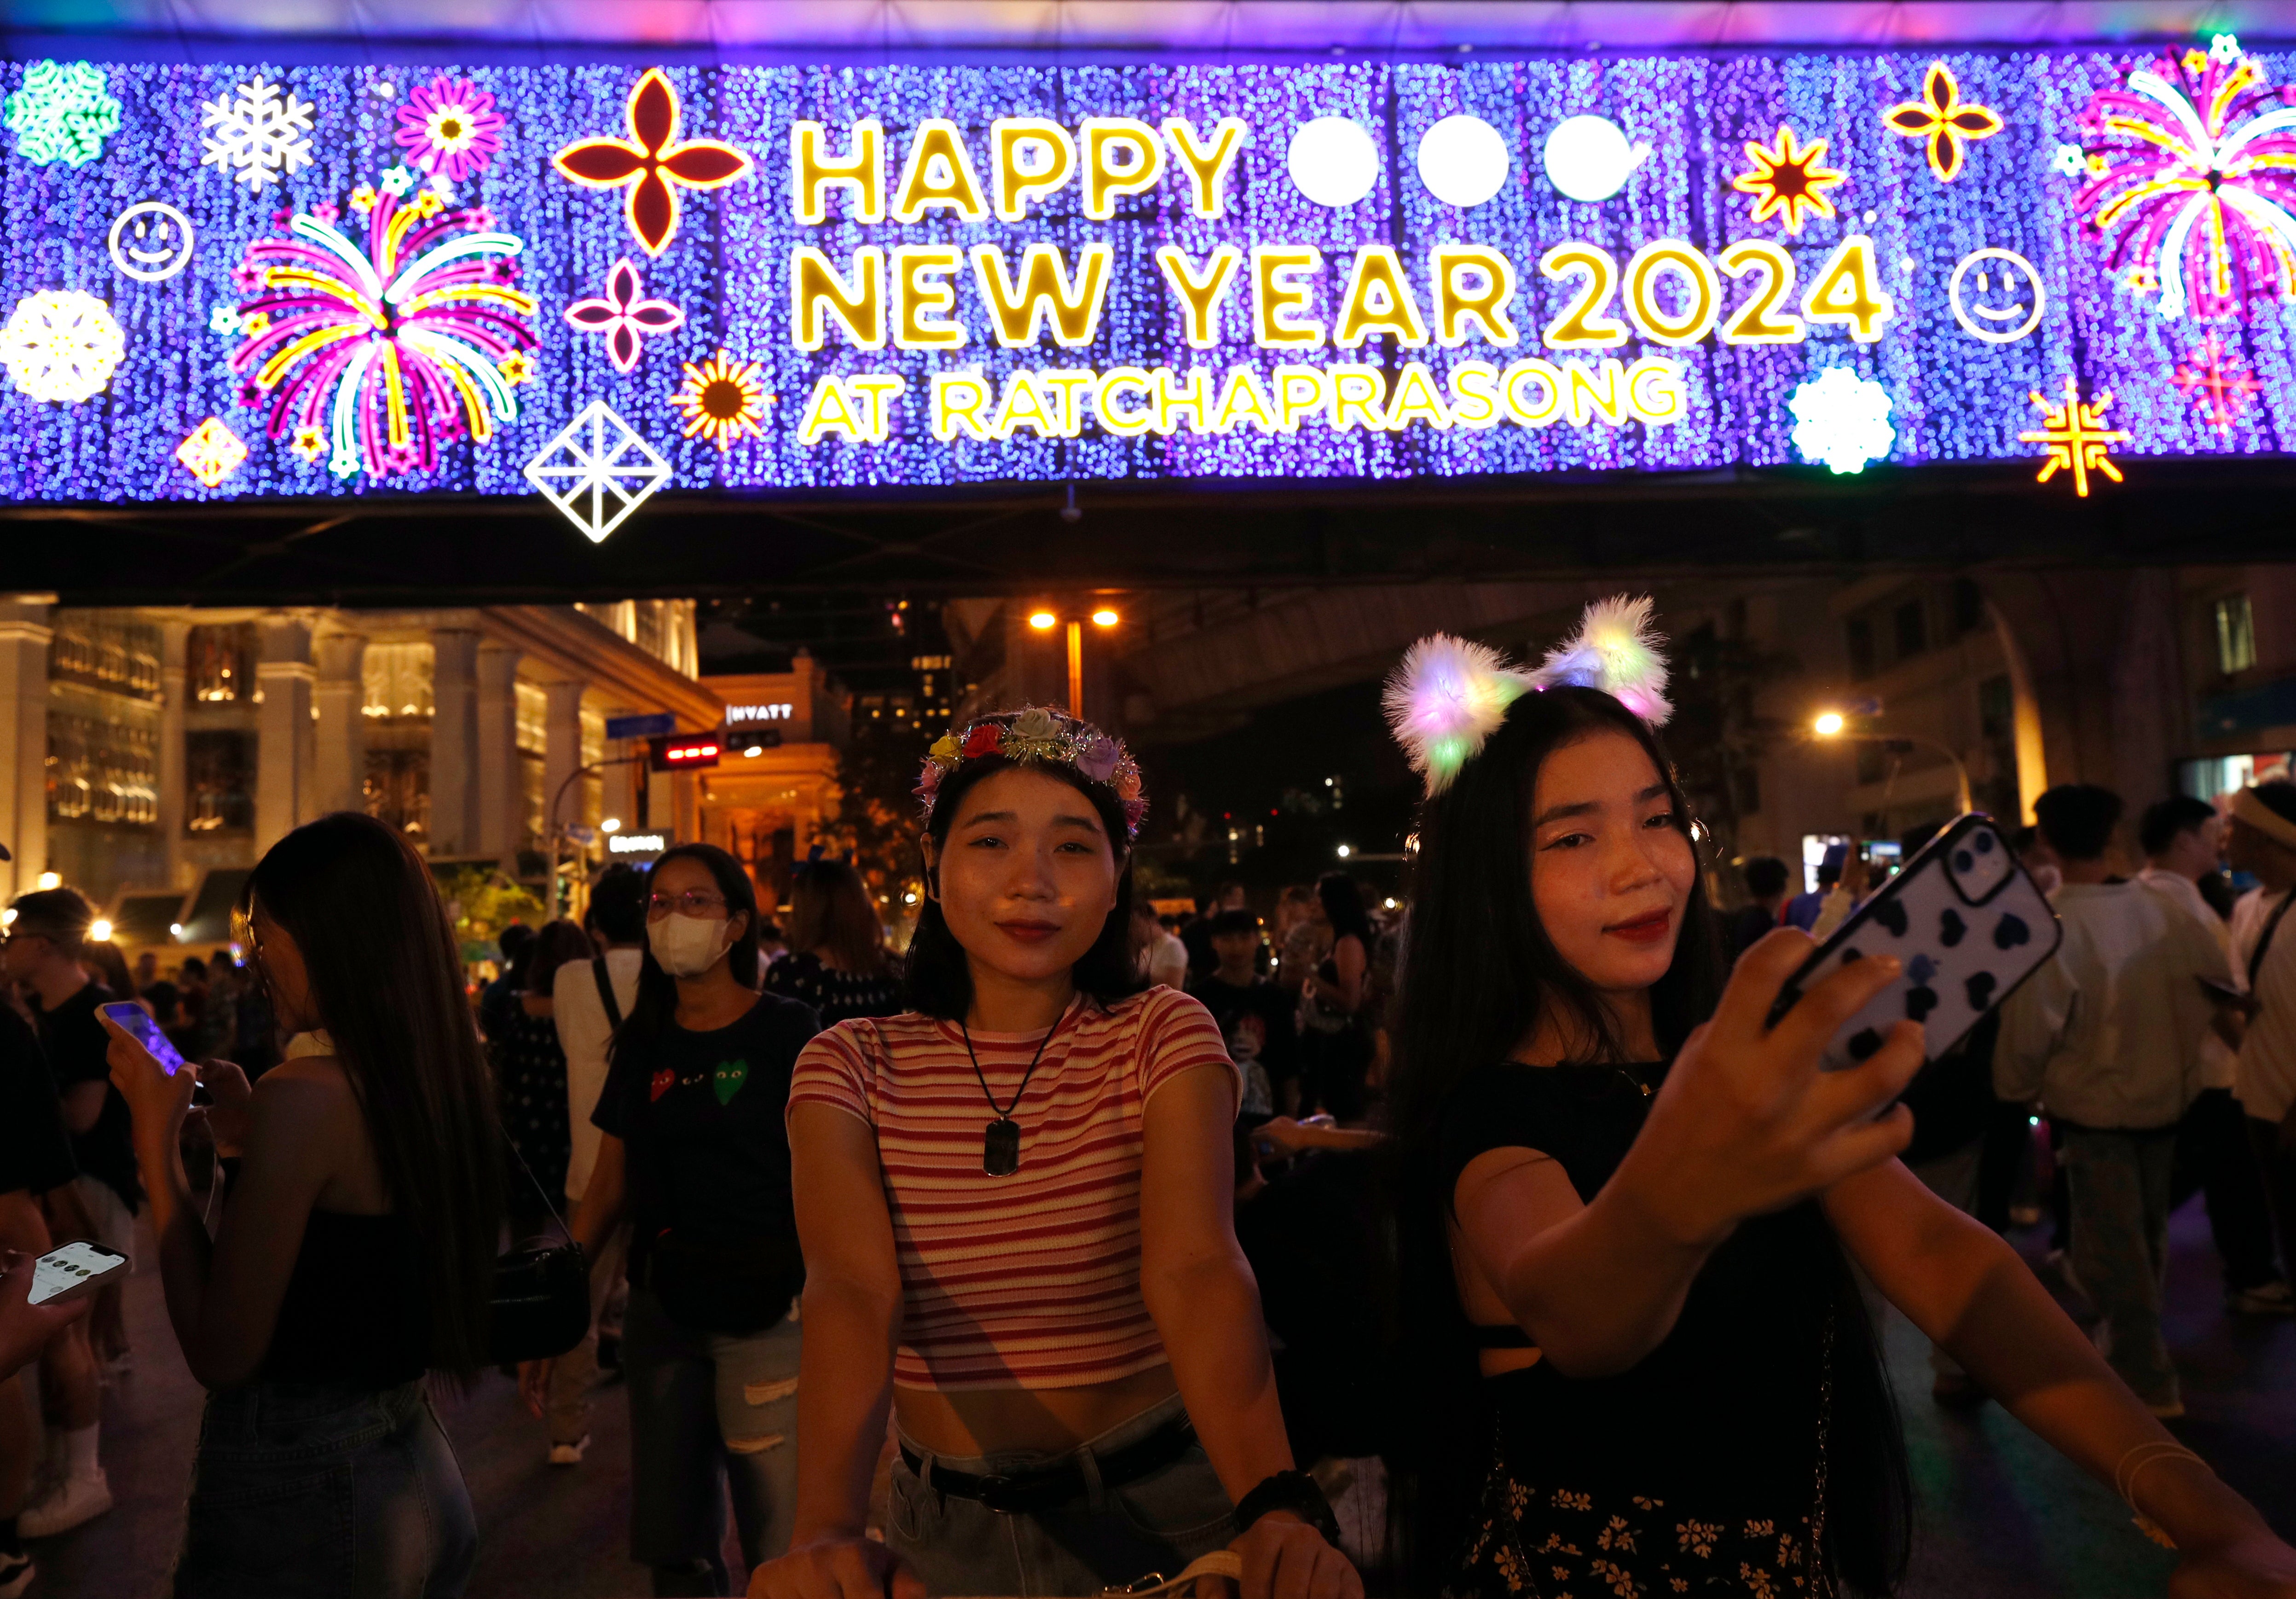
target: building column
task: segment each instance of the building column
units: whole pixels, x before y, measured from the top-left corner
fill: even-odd
[[[480,643],[476,652],[476,809],[473,849],[499,857],[504,871],[515,876],[515,853],[525,842],[523,796],[521,791],[518,736],[516,679],[521,653],[514,648],[488,639]]]
[[[545,822],[562,824],[580,821],[580,784],[570,780],[581,766],[581,710],[586,685],[578,681],[560,681],[545,685],[547,704],[544,770]]]
[[[624,761],[606,767],[603,775],[600,819],[617,818],[624,830],[644,831],[646,819],[639,814],[638,800],[640,776],[637,764]],[[609,758],[636,755],[643,760],[642,741],[609,741],[605,748]],[[618,709],[610,715],[627,714]]]
[[[315,674],[311,660],[311,628],[307,621],[291,616],[262,619],[257,677],[262,698],[258,715],[258,781],[254,848],[258,858],[287,832],[316,814],[313,801],[315,743],[313,734]]]
[[[46,863],[46,791],[48,656],[53,630],[48,621],[53,594],[0,594],[0,839],[13,858],[0,865],[0,899],[34,890]]]
[[[329,633],[316,640],[316,774],[315,789],[316,808],[322,813],[365,810],[364,689],[363,668],[365,637],[353,633]]]
[[[430,760],[430,854],[435,857],[471,854],[477,849],[472,824],[477,790],[477,660],[480,636],[473,630],[434,630],[433,712]]]
[[[171,619],[160,623],[161,697],[160,739],[157,762],[158,821],[164,853],[166,882],[169,887],[190,889],[197,872],[184,858],[186,783],[186,715],[189,702],[187,648],[191,622]]]

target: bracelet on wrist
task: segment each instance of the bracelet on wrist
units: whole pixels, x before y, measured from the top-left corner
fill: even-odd
[[[1235,1505],[1235,1519],[1240,1535],[1272,1512],[1288,1512],[1316,1529],[1335,1549],[1340,1543],[1336,1519],[1323,1489],[1307,1472],[1292,1470],[1272,1474],[1255,1486]]]

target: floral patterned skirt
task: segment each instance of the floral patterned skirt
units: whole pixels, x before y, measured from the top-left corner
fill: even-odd
[[[1660,1499],[1636,1495],[1614,1504],[1562,1487],[1521,1480],[1501,1457],[1486,1482],[1480,1517],[1447,1589],[1447,1599],[1497,1599],[1501,1595],[1529,1595],[1540,1599],[1641,1599],[1644,1595],[1746,1595],[1755,1599],[1831,1595],[1832,1583],[1809,1560],[1808,1519],[1708,1518]]]

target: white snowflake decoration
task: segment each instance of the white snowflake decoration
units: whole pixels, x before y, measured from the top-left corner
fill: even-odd
[[[201,166],[213,165],[258,192],[312,162],[313,104],[267,82],[258,74],[251,82],[240,86],[235,98],[226,94],[201,106],[201,127],[217,130],[205,137]]]
[[[87,399],[104,389],[124,353],[124,336],[104,302],[79,291],[44,291],[29,295],[18,303],[0,335],[0,353],[16,389],[37,400],[74,404]]]
[[[1889,421],[1892,403],[1882,386],[1844,367],[1833,367],[1793,390],[1787,405],[1797,421],[1791,437],[1806,459],[1826,465],[1835,474],[1857,473],[1871,462],[1886,457],[1894,441],[1894,430]]]
[[[601,541],[672,476],[672,467],[643,438],[601,400],[593,400],[525,466],[523,475],[594,543]]]

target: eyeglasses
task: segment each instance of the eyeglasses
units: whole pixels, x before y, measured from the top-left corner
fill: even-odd
[[[727,901],[723,895],[699,890],[692,890],[675,896],[654,893],[648,898],[647,907],[649,919],[665,916],[674,912],[694,917],[712,917],[726,914]]]

